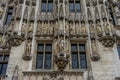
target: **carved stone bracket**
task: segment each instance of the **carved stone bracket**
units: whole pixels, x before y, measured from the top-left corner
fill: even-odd
[[[120,77],[115,77],[115,80],[120,80]]]
[[[113,47],[114,43],[116,42],[116,38],[112,36],[102,36],[104,37],[100,37],[98,40],[106,47]]]
[[[31,60],[32,56],[28,54],[24,54],[23,57],[24,60]]]
[[[59,70],[62,71],[65,69],[69,61],[68,57],[69,59],[69,56],[64,53],[60,52],[62,53],[60,53],[57,55],[55,55],[55,63],[56,63]]]
[[[91,56],[91,60],[94,61],[99,61],[100,59],[100,55],[98,54],[92,54]]]
[[[9,44],[9,45],[14,46],[19,46],[22,42],[23,40],[24,42],[24,38],[21,36],[19,36],[15,31],[12,36],[11,34],[7,41]]]

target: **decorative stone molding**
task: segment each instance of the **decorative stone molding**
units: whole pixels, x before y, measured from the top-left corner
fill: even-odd
[[[59,53],[58,55],[55,55],[55,63],[56,63],[59,70],[62,71],[65,69],[69,61],[68,57],[69,59],[69,55],[68,55],[65,53],[61,53],[63,52]]]
[[[116,38],[112,36],[102,36],[104,37],[100,37],[98,40],[106,47],[113,47],[114,43],[116,42]]]
[[[10,44],[8,45],[15,46],[19,46],[24,40],[24,38],[23,37],[18,35],[17,32],[14,32],[12,36],[11,34],[10,36],[7,40],[7,42]]]

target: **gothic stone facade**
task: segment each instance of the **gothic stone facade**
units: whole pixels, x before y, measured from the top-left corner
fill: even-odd
[[[0,0],[0,75],[0,80],[120,80],[120,58],[119,60],[120,54],[120,0]]]

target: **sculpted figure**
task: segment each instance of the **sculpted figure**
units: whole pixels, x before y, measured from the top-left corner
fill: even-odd
[[[86,22],[81,22],[81,30],[82,34],[86,34],[85,23]]]
[[[92,48],[93,54],[96,53],[97,49],[95,40],[92,40]]]
[[[23,35],[24,33],[25,35],[26,29],[26,21],[24,21],[22,25],[21,31]]]
[[[4,10],[3,6],[0,6],[0,18],[1,20]]]
[[[110,22],[110,28],[112,33],[115,34],[115,27],[114,29],[113,24],[111,20]]]
[[[43,33],[46,34],[48,33],[48,26],[46,21],[43,25]]]
[[[28,41],[26,46],[26,50],[27,54],[31,54],[31,47],[32,45],[30,41]]]
[[[54,29],[55,35],[58,31],[58,25],[59,25],[57,21],[55,27],[54,25]]]
[[[101,25],[99,20],[95,23],[97,23],[96,29],[97,33],[98,34],[102,33]]]
[[[30,23],[28,30],[28,32],[31,36],[33,32],[33,23]]]
[[[104,26],[104,30],[106,34],[107,35],[108,35],[110,31],[109,26],[107,22],[107,19],[102,20],[104,21],[103,26]]]
[[[115,5],[114,10],[115,12],[117,17],[119,17],[120,15],[120,10],[117,5],[116,7]]]
[[[69,33],[69,29],[67,23],[65,27],[65,31],[68,35]]]
[[[50,24],[49,34],[53,34],[53,25],[54,25],[52,21]]]
[[[75,34],[75,29],[73,25],[73,23],[68,24],[70,25],[70,34]]]
[[[5,46],[6,44],[6,37],[4,35],[1,40],[1,46]]]
[[[39,20],[37,30],[37,34],[41,34],[43,29],[42,30],[42,25],[40,21]]]
[[[11,20],[10,25],[8,28],[8,32],[12,32],[13,28],[13,20],[12,22]]]
[[[80,29],[79,22],[76,22],[75,26],[76,24],[76,34],[79,34],[80,30],[78,29]]]
[[[94,27],[92,22],[90,22],[90,27],[89,25],[90,29],[89,27],[90,31],[90,34],[93,34],[94,32]]]

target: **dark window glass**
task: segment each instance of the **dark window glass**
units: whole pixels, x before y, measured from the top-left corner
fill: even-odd
[[[71,1],[69,3],[69,8],[70,12],[74,12],[75,11],[74,8],[74,3],[75,2]]]
[[[44,44],[38,44],[38,50],[42,50],[43,52],[44,48]]]
[[[85,53],[81,53],[80,56],[80,65],[81,69],[87,69],[86,56],[86,54]]]
[[[78,59],[78,54],[76,53],[72,53],[72,69],[78,69],[79,68]]]
[[[81,51],[85,51],[85,45],[83,44],[79,44],[79,50]]]
[[[53,2],[52,1],[48,1],[48,12],[52,12],[53,8]]]
[[[6,55],[5,54],[4,61],[8,61],[9,57],[10,56]]]
[[[45,69],[51,69],[51,53],[46,52],[45,57],[45,67],[44,65]]]
[[[2,64],[2,74],[6,74],[7,66],[7,64]]]
[[[117,48],[119,56],[120,58],[120,46],[117,47]]]
[[[3,55],[0,55],[0,61],[2,61],[3,57]]]
[[[46,8],[47,4],[46,6],[47,2],[46,1],[42,1],[42,5],[41,8],[42,12],[46,12]]]
[[[43,53],[41,52],[42,53],[38,53],[37,56],[36,65],[36,69],[42,69],[43,67]]]
[[[2,64],[0,64],[0,74],[2,74]]]
[[[77,44],[72,44],[71,47],[72,52],[73,51],[77,51]]]
[[[8,25],[10,22],[12,17],[13,9],[14,8],[9,8],[7,13],[6,22],[5,20],[5,25]]]
[[[81,8],[79,0],[78,2],[77,0],[75,4],[76,8],[76,11],[79,12],[80,12],[80,8]]]
[[[48,51],[52,51],[52,45],[50,44],[46,44],[46,50]]]

